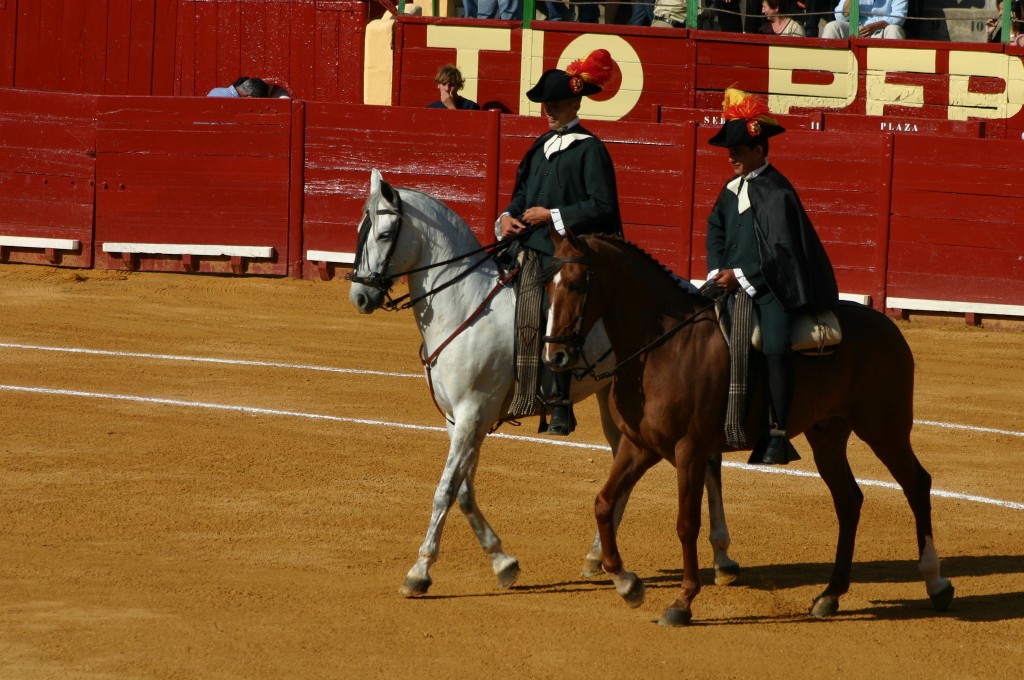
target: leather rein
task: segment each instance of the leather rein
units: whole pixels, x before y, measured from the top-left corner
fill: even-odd
[[[626,364],[661,345],[683,328],[695,322],[699,316],[715,306],[715,301],[694,311],[677,324],[649,343],[619,362],[608,371],[597,373],[596,367],[613,349],[609,350],[593,364],[588,361],[582,349],[586,338],[581,331],[587,303],[589,298],[592,275],[592,255],[588,249],[584,257],[553,258],[552,264],[560,266],[564,264],[580,264],[586,268],[585,286],[579,315],[572,326],[572,330],[568,335],[543,337],[544,343],[556,343],[565,344],[574,350],[586,368],[572,370],[573,376],[579,379],[589,376],[598,382],[612,377]]]

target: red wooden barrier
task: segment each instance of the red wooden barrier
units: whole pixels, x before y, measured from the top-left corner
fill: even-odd
[[[229,272],[286,275],[289,256],[289,213],[291,157],[291,100],[258,99],[102,97],[97,120],[96,262],[99,268],[135,268],[170,271]]]
[[[95,153],[95,118],[97,97],[90,95],[58,94],[19,90],[3,90],[0,96],[3,105],[0,109],[0,261],[91,267],[93,262],[92,253]]]
[[[1021,197],[1024,193],[1024,169],[1018,156],[1004,154],[1006,144],[993,140],[948,139],[937,145],[935,138],[904,136],[896,138],[895,149],[891,243],[888,265],[888,295],[907,299],[1024,305],[1024,214]],[[900,302],[900,308],[922,308],[918,303]],[[964,311],[950,307],[947,311]]]
[[[305,155],[305,205],[304,240],[308,261],[304,275],[330,276],[333,263],[351,262],[362,206],[367,196],[371,169],[377,167],[391,184],[421,190],[436,196],[459,214],[484,243],[493,241],[493,223],[496,216],[495,190],[497,182],[498,113],[492,112],[458,111],[405,107],[378,107],[312,103],[308,104]]]
[[[933,118],[917,118],[897,119],[826,112],[823,116],[824,129],[831,132],[851,132],[865,134],[879,133],[918,134],[947,137],[985,137],[986,123],[978,120],[968,121],[955,121]]]

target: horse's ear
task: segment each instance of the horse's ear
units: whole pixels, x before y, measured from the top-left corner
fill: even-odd
[[[380,171],[375,168],[371,170],[371,174],[370,193],[372,195],[378,192],[383,181]]]
[[[553,223],[554,222],[547,222],[547,228],[549,232],[551,240],[556,249],[557,249],[562,240],[565,238],[562,234],[560,234]]]

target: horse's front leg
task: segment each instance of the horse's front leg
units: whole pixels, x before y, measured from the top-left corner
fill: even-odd
[[[713,548],[715,577],[715,584],[721,586],[730,585],[739,577],[740,565],[729,557],[728,552],[731,542],[725,515],[722,491],[721,467],[722,461],[721,453],[716,453],[709,458],[705,478],[705,488],[707,492],[707,502],[710,520],[710,542]]]
[[[611,575],[616,590],[631,607],[639,607],[644,601],[644,587],[642,581],[633,573],[624,570],[617,544],[616,533],[615,510],[632,489],[635,484],[650,467],[660,459],[657,455],[639,447],[625,436],[621,441],[607,481],[595,500],[595,515],[602,547],[602,565],[605,572]]]
[[[459,425],[448,425],[450,445],[445,466],[434,493],[431,517],[426,535],[420,547],[418,559],[407,574],[400,592],[407,597],[425,595],[433,582],[428,571],[437,558],[441,536],[450,509],[477,463],[482,437],[481,428],[472,424],[469,418],[459,419]],[[472,499],[471,485],[468,485],[467,498]],[[493,531],[483,520],[482,524],[493,536]],[[468,503],[475,508],[475,500]]]
[[[512,586],[519,576],[520,568],[517,558],[504,554],[500,539],[487,521],[476,502],[474,479],[479,458],[475,456],[470,469],[458,493],[459,506],[477,537],[481,547],[491,560],[492,570],[497,578],[499,587],[503,589]]]
[[[703,482],[706,475],[708,460],[706,455],[695,455],[690,445],[684,441],[676,445],[676,463],[679,504],[677,523],[677,531],[682,548],[683,562],[683,580],[679,596],[664,612],[658,623],[663,626],[681,626],[689,624],[692,618],[691,605],[701,588],[697,552],[697,542],[701,521],[701,505],[703,493]]]

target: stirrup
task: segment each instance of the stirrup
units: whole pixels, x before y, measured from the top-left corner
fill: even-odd
[[[798,453],[789,441],[785,430],[772,429],[768,437],[761,440],[751,453],[748,464],[761,464],[770,465],[775,464],[784,465],[801,458]]]
[[[552,407],[550,413],[550,418],[544,431],[548,434],[552,435],[567,436],[575,429],[576,421],[571,404],[560,404]]]

